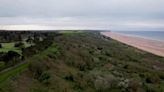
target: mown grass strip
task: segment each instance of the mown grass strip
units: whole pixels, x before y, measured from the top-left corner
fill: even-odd
[[[26,63],[22,64],[8,71],[1,73],[0,74],[0,83],[2,83],[6,80],[12,77],[17,75],[19,73],[26,69],[28,67],[29,63]]]

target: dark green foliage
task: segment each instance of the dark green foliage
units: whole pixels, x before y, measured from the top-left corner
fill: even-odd
[[[88,33],[83,33],[85,34],[72,35],[60,37],[56,39],[57,45],[61,48],[60,51],[62,56],[62,60],[64,56],[64,61],[67,65],[75,68],[82,72],[99,71],[100,73],[100,78],[98,79],[93,78],[95,77],[91,77],[90,82],[90,86],[91,88],[95,88],[98,92],[108,92],[117,90],[118,92],[122,91],[127,92],[142,92],[146,91],[146,90],[143,85],[144,83],[149,84],[157,85],[162,77],[161,72],[157,71],[159,73],[155,74],[151,71],[155,71],[151,68],[151,61],[156,60],[158,60],[158,62],[160,62],[164,59],[160,57],[157,58],[157,56],[138,50],[124,44],[122,44],[111,39],[109,39],[102,37],[98,37],[101,35],[94,33],[96,34]],[[111,84],[106,84],[110,79],[111,78],[102,77],[104,71],[107,75],[108,74],[112,73],[115,79],[113,81],[114,84],[110,81]],[[71,75],[64,77],[67,80],[77,83],[75,78],[74,75]],[[77,89],[82,90],[81,86]],[[119,87],[119,83],[121,83],[121,88]],[[131,80],[131,78],[135,79],[136,80]],[[93,76],[97,76],[99,75],[95,75]],[[83,75],[86,76],[86,74]],[[96,87],[95,86],[92,85],[96,85]],[[113,86],[108,86],[111,85]]]
[[[39,79],[42,75],[44,72],[48,70],[48,65],[47,67],[46,62],[41,62],[37,61],[39,62],[31,62],[29,66],[29,69],[32,73],[34,77],[35,78],[39,80]]]
[[[144,75],[146,83],[159,83],[160,79],[158,75],[154,73],[145,73],[145,75]]]
[[[33,43],[33,41],[32,37],[29,36],[26,40],[27,43]]]
[[[11,61],[12,63],[13,60],[17,60],[21,57],[20,56],[17,52],[13,51],[7,51],[9,52],[5,54],[1,57],[1,61],[5,61],[5,63],[9,63]]]
[[[26,88],[33,92],[163,92],[164,82],[164,75],[163,71],[164,63],[164,58],[156,56],[151,54],[137,49],[118,42],[107,37],[100,35],[99,32],[87,32],[75,34],[74,33],[64,34],[60,34],[51,32],[43,33],[38,33],[38,34],[34,32],[27,41],[29,42],[34,37],[35,46],[30,47],[23,50],[23,56],[25,56],[25,60],[29,60],[27,59],[31,56],[29,68],[28,70],[30,78],[32,78],[31,86]],[[43,41],[39,41],[39,37],[44,38]],[[36,55],[37,59],[32,57]],[[0,56],[3,55],[5,53],[1,53]],[[22,78],[17,80],[22,81]]]
[[[9,42],[11,43],[16,42],[14,47],[19,47],[15,49],[17,50],[18,49],[20,50],[19,54],[16,52],[12,50],[7,53],[0,53],[0,61],[6,62],[5,63],[5,67],[2,69],[8,68],[17,64],[24,61],[26,58],[34,55],[39,53],[40,52],[41,52],[46,49],[50,46],[51,46],[53,39],[53,37],[57,36],[57,33],[53,33],[53,34],[49,32],[36,32],[20,31],[1,31],[0,34],[0,42],[5,42],[5,43]],[[28,46],[26,49],[25,45],[27,45],[22,41],[26,40],[29,43],[33,44],[32,46]],[[38,40],[38,38],[42,38],[42,41]],[[33,40],[35,40],[36,43],[35,44]],[[34,39],[35,37],[36,39],[36,40]],[[0,70],[2,70],[1,68]]]
[[[0,44],[0,48],[2,48],[2,44]]]
[[[45,71],[45,72],[42,73],[38,79],[40,82],[46,85],[49,85],[50,83],[50,77],[51,79],[50,73],[49,73]]]
[[[16,47],[23,48],[24,47],[24,43],[21,42],[17,42],[17,44],[16,42],[14,46]]]
[[[74,81],[74,77],[70,72],[69,75],[68,75],[64,77],[65,79],[70,81]]]
[[[49,39],[44,39],[44,40],[40,42],[41,41],[37,42],[38,43],[34,46],[33,46],[23,49],[23,53],[22,51],[24,57],[28,57],[38,53],[44,50],[50,46],[51,46],[52,42],[52,39],[51,41],[52,38]]]
[[[1,61],[0,64],[0,69],[4,67],[5,66],[5,62]]]

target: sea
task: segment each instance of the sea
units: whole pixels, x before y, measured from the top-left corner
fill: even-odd
[[[138,37],[148,39],[162,41],[164,42],[164,31],[115,31],[118,33],[123,34],[129,36]]]

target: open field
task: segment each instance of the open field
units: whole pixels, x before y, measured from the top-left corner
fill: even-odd
[[[3,52],[14,51],[20,54],[21,56],[22,52],[21,49],[17,47],[14,47],[14,46],[16,42],[12,42],[8,43],[0,43],[2,46],[2,48],[0,48],[0,52]],[[35,44],[30,44],[24,41],[23,40],[24,46],[25,48],[29,47]]]
[[[10,43],[0,43],[2,44],[2,48],[0,48],[0,52],[4,52],[13,51],[19,52],[17,53],[21,54],[21,50],[18,48],[14,47],[14,44],[16,43],[12,42]]]

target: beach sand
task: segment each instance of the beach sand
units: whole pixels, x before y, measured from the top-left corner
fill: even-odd
[[[111,37],[111,38],[126,44],[137,48],[151,53],[157,55],[164,57],[164,42],[155,40],[151,40],[143,38],[128,36],[122,34],[111,32],[101,32],[102,35],[106,36]]]

